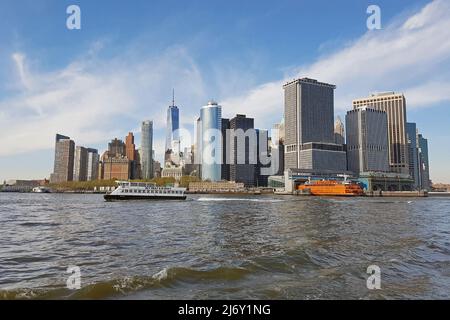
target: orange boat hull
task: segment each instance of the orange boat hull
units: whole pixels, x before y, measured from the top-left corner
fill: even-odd
[[[326,181],[327,182],[320,181],[315,183],[307,185],[301,185],[296,189],[303,191],[309,191],[311,195],[316,196],[360,196],[364,195],[363,189],[357,184],[344,184],[336,182],[332,182]]]

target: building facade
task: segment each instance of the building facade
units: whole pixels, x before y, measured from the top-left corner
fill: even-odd
[[[397,94],[393,92],[387,92],[385,93],[372,94],[370,97],[354,100],[353,105],[354,109],[362,106],[366,106],[378,110],[385,111],[387,115],[388,127],[389,151],[389,160],[391,172],[409,174],[409,167],[408,154],[409,156],[408,143],[406,129],[406,100],[403,94]]]
[[[99,178],[98,170],[99,166],[99,162],[100,158],[99,157],[98,150],[96,149],[88,148],[87,150],[88,154],[87,175],[87,180],[90,181],[98,180]]]
[[[80,146],[76,146],[75,150],[74,161],[74,169],[73,180],[76,181],[87,181],[88,173],[88,152],[87,148]]]
[[[229,148],[230,166],[230,180],[239,183],[244,183],[245,186],[250,187],[255,185],[257,157],[257,150],[258,138],[255,130],[254,129],[254,118],[248,118],[244,115],[237,115],[230,120],[230,127],[231,131]]]
[[[366,107],[357,107],[359,108],[349,111],[346,116],[347,140],[347,152],[348,170],[358,174],[365,172],[390,172],[388,154],[389,150],[388,143],[388,134],[387,117],[386,112]]]
[[[222,155],[221,176],[221,180],[231,181],[230,180],[230,165],[231,161],[230,156],[230,120],[228,119],[223,118],[222,121],[222,129],[221,127],[222,135]]]
[[[141,150],[140,148],[142,179],[153,179],[153,121],[143,121],[141,128]]]
[[[334,131],[334,95],[335,85],[319,82],[316,80],[307,78],[303,78],[289,82],[283,86],[284,91],[285,109],[285,170],[290,169],[304,169],[346,171],[346,154],[343,146],[335,144]]]
[[[75,148],[75,144],[73,140],[69,137],[57,134],[55,144],[54,170],[50,178],[51,183],[58,183],[62,182],[73,181],[74,159]]]
[[[418,134],[419,153],[420,177],[420,181],[421,189],[424,190],[430,190],[431,188],[430,174],[429,167],[428,143],[428,140],[424,138],[422,134]]]
[[[345,144],[345,132],[344,125],[340,117],[337,117],[336,122],[335,120],[334,135],[335,139],[334,143],[342,145]]]
[[[184,171],[182,167],[178,166],[173,166],[171,167],[164,167],[161,171],[161,177],[163,178],[167,178],[171,177],[175,179],[176,181],[180,181],[183,175],[184,175]]]
[[[212,100],[207,105],[201,108],[200,115],[201,137],[201,176],[202,180],[217,181],[221,181],[222,147],[222,136],[221,132],[222,118],[222,107]]]

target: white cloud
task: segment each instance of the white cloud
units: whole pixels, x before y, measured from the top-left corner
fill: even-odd
[[[22,86],[18,94],[0,101],[0,125],[2,129],[0,157],[53,148],[55,132],[71,135],[81,145],[104,143],[115,136],[121,137],[145,119],[154,119],[155,131],[161,131],[165,127],[166,107],[170,103],[172,87],[176,89],[177,101],[182,101],[182,124],[192,125],[202,105],[210,98],[217,98],[223,107],[224,116],[232,116],[237,113],[244,113],[255,118],[257,127],[268,128],[281,119],[283,111],[283,96],[282,85],[288,78],[261,84],[242,94],[236,92],[236,88],[245,88],[247,84],[241,86],[239,82],[257,82],[253,76],[239,77],[243,70],[222,72],[216,70],[223,78],[214,79],[216,84],[207,83],[195,62],[183,47],[168,48],[159,58],[143,57],[142,52],[132,52],[133,48],[127,48],[121,55],[105,61],[97,57],[106,43],[98,41],[86,54],[64,68],[50,72],[39,72],[28,66],[26,53],[18,52],[11,56]],[[291,78],[305,76],[336,84],[336,111],[341,112],[350,108],[352,99],[366,95],[371,92],[392,90],[405,92],[410,107],[424,107],[449,99],[450,85],[450,1],[436,0],[425,6],[422,10],[402,21],[394,21],[382,30],[369,32],[360,38],[327,56],[323,56],[313,64],[291,69]],[[164,140],[157,137],[155,143],[158,153],[163,154]],[[213,95],[218,92],[228,98],[221,100]]]
[[[315,78],[321,81],[337,84],[336,97],[336,111],[341,112],[349,109],[353,99],[367,95],[374,91],[396,91],[408,93],[407,99],[410,107],[425,107],[438,102],[449,100],[450,84],[450,18],[450,1],[442,0],[437,0],[428,4],[417,13],[402,22],[394,21],[382,30],[368,32],[364,36],[345,47],[327,56],[322,57],[312,65],[302,66],[292,73],[294,77],[305,77]],[[286,79],[264,84],[239,97],[231,97],[222,104],[230,110],[238,110],[244,108],[245,112],[257,117],[258,125],[268,127],[274,122],[278,120],[282,111],[282,84],[290,79]]]
[[[165,122],[165,110],[171,99],[171,87],[178,87],[177,93],[187,103],[193,103],[204,96],[203,81],[197,66],[182,48],[172,48],[157,59],[149,59],[133,60],[125,55],[109,61],[102,61],[96,58],[95,51],[100,49],[96,43],[94,48],[87,57],[80,58],[61,70],[45,73],[28,70],[25,53],[16,53],[11,56],[23,86],[18,95],[0,101],[0,127],[2,128],[0,157],[53,148],[55,132],[62,133],[73,137],[78,145],[89,145],[103,143],[112,138],[124,136],[129,129],[134,128],[145,119],[154,119],[155,130],[162,128]]]

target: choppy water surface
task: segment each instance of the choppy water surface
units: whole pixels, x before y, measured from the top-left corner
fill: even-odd
[[[107,203],[97,195],[29,194],[0,194],[0,299],[42,298],[47,299],[340,299],[374,299],[425,298],[450,299],[450,198],[403,199],[377,198],[323,198],[259,196],[192,196],[185,202],[121,202]],[[382,290],[371,291],[366,288],[367,267],[374,264],[382,269]],[[66,289],[67,267],[72,265],[81,267],[82,290],[73,291]]]

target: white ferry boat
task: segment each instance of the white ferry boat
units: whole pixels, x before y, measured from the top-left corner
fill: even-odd
[[[122,181],[117,181],[118,186],[115,190],[110,193],[104,195],[104,199],[107,201],[124,200],[186,200],[186,194],[185,196],[186,188],[165,187],[159,187],[154,184],[150,183],[145,183]]]
[[[51,190],[48,188],[41,186],[39,186],[32,189],[33,194],[34,193],[51,193]]]

